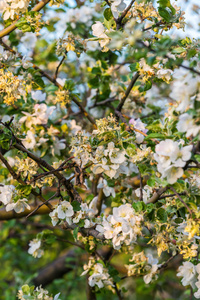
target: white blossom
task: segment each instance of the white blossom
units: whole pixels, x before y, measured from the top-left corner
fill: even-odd
[[[196,272],[195,266],[190,262],[188,261],[184,261],[182,267],[181,265],[178,269],[179,272],[177,274],[178,277],[183,277],[181,281],[183,286],[191,285],[193,288],[194,284],[194,283]]]
[[[199,133],[200,129],[200,125],[195,125],[194,120],[191,115],[187,114],[189,113],[185,113],[181,115],[180,114],[179,120],[177,124],[177,128],[179,132],[186,132],[186,137],[194,136],[194,137]]]
[[[36,258],[40,258],[44,253],[44,252],[41,248],[40,250],[41,244],[41,240],[37,239],[33,239],[29,244],[30,248],[28,249],[28,253],[32,255],[32,256]]]
[[[6,211],[9,211],[15,209],[13,210],[17,213],[20,213],[24,211],[26,209],[30,210],[32,208],[28,205],[29,204],[25,202],[29,201],[25,198],[17,200],[17,202],[8,203],[6,207]]]
[[[22,139],[23,143],[23,145],[26,146],[24,147],[28,149],[32,149],[34,148],[36,144],[35,135],[31,130],[28,130],[26,136],[26,138]]]

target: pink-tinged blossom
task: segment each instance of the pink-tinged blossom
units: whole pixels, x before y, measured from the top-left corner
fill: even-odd
[[[129,120],[129,124],[133,125],[134,128],[141,131],[145,134],[146,134],[148,130],[145,128],[146,124],[142,122],[139,118],[135,120],[135,118],[134,120],[133,118]],[[140,144],[141,143],[144,141],[144,135],[136,131],[135,130],[136,138],[136,143]]]

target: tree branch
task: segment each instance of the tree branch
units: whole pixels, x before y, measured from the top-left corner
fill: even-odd
[[[129,10],[130,10],[132,6],[135,1],[136,0],[131,0],[130,4],[128,5],[126,9],[122,12],[121,16],[116,20],[116,24],[117,22],[119,29],[121,27],[122,21],[127,14]]]
[[[149,203],[153,203],[157,202],[158,199],[159,201],[160,196],[170,187],[165,187],[163,188],[164,187],[160,188],[157,192],[155,192],[151,198],[147,201],[147,205]]]
[[[172,186],[170,187],[169,187],[175,194],[186,208],[188,211],[190,215],[192,215],[192,211],[185,202],[182,198]]]

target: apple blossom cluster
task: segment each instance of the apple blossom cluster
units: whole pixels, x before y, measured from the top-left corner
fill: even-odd
[[[187,161],[191,159],[193,146],[192,145],[186,146],[182,146],[182,144],[176,141],[175,141],[168,139],[163,141],[162,141],[158,144],[157,144],[155,149],[156,153],[154,155],[154,159],[158,162],[157,167],[158,171],[162,174],[162,177],[167,179],[167,180],[170,184],[174,184],[177,180],[179,178],[183,176],[184,172],[183,168],[186,164]]]
[[[91,163],[91,170],[95,175],[100,174],[105,174],[112,179],[113,178],[118,178],[121,174],[125,174],[129,176],[132,172],[138,172],[135,164],[134,164],[137,160],[141,160],[147,155],[148,157],[149,153],[148,148],[140,149],[133,150],[133,148],[129,147],[125,150],[121,145],[119,138],[120,134],[120,126],[116,125],[116,120],[111,115],[110,117],[98,120],[97,121],[97,129],[93,130],[92,135],[81,131],[77,133],[76,137],[73,138],[71,142],[71,148],[70,152],[75,156],[75,159],[78,165],[85,166],[89,163]],[[145,128],[145,124],[139,119],[135,120],[132,118],[130,124],[134,125],[133,126],[133,130],[136,129],[130,139],[134,141],[138,144],[142,143],[144,139],[145,132],[148,132]],[[105,142],[104,143],[100,142],[99,145],[97,143],[98,139],[100,141],[102,138]],[[110,141],[108,140],[116,140],[116,142]],[[138,128],[139,132],[136,132]]]
[[[139,62],[139,66],[138,70],[140,74],[141,75],[143,76],[142,79],[144,82],[148,80],[153,76],[155,76],[160,79],[169,84],[172,79],[172,77],[173,71],[169,69],[165,69],[163,65],[163,61],[160,62],[158,57],[157,59],[158,61],[150,67],[146,62],[146,61],[143,57]],[[149,57],[151,56],[149,55],[148,55]]]
[[[198,95],[199,91],[199,78],[197,75],[196,77],[190,72],[185,71],[180,69],[175,70],[173,77],[175,78],[170,86],[170,92],[169,96],[175,101],[176,101],[175,109],[177,112],[184,113],[190,108],[194,108],[194,100],[196,95]]]
[[[29,3],[31,1],[27,0],[1,0],[0,8],[0,12],[3,13],[3,19],[6,20],[10,19],[13,20],[15,19],[16,15],[23,14],[28,9]]]
[[[194,294],[194,296],[196,299],[200,299],[200,264],[194,265],[192,262],[188,261],[184,261],[182,267],[181,265],[178,269],[177,277],[182,277],[182,279],[181,281],[183,286],[187,286],[190,285],[192,289],[197,290]]]
[[[143,251],[139,253],[134,253],[132,257],[129,261],[134,263],[133,265],[132,263],[127,265],[126,266],[128,272],[128,276],[139,275],[140,275],[147,274],[143,276],[143,279],[146,284],[148,284],[154,280],[156,280],[158,276],[157,274],[160,266],[157,259],[153,258],[152,254],[149,254],[145,255]]]
[[[136,214],[133,208],[130,204],[124,204],[113,208],[113,214],[106,217],[104,215],[100,224],[96,226],[96,230],[104,235],[105,239],[112,240],[112,244],[114,249],[119,250],[124,245],[131,245],[136,243],[138,236],[142,235],[142,228],[143,216]]]
[[[83,220],[83,227],[85,228],[89,228],[95,225],[92,220],[94,218],[98,211],[96,207],[98,197],[96,197],[90,202],[89,206],[85,203],[81,203],[80,206],[79,210],[74,211],[73,207],[69,202],[65,200],[55,207],[54,210],[48,215],[52,218],[51,219],[53,226],[55,226],[60,222],[67,222],[69,225],[74,224],[79,224],[80,221]]]
[[[13,210],[17,213],[21,213],[22,212],[26,209],[30,210],[30,207],[27,202],[29,201],[26,198],[18,199],[19,197],[16,197],[17,196],[17,191],[13,185],[0,185],[0,200],[6,207],[5,206],[6,211],[10,211]],[[15,196],[16,198],[16,201],[14,201],[14,200]]]
[[[95,263],[95,260],[91,257],[89,260],[88,264],[83,266],[84,271],[81,275],[81,276],[85,275],[89,273],[90,275],[88,278],[88,282],[91,287],[94,287],[95,285],[100,289],[104,287],[108,287],[109,286],[113,287],[114,286],[113,281],[109,274],[107,269],[101,264],[103,263]]]
[[[20,100],[23,95],[26,99],[25,82],[25,81],[21,79],[17,76],[15,76],[12,72],[8,71],[7,72],[2,69],[0,69],[0,91],[3,96],[4,103],[5,103],[8,105],[13,105],[19,98]]]
[[[46,104],[42,103],[40,104],[35,104],[33,109],[34,109],[33,113],[31,114],[27,112],[21,112],[26,116],[24,116],[18,121],[22,124],[23,123],[25,123],[26,126],[30,128],[32,125],[36,125],[47,124],[49,118],[56,108],[55,106],[50,106],[49,108]],[[36,96],[35,93],[34,95]],[[38,90],[37,92],[39,92]]]
[[[48,291],[42,288],[42,286],[36,287],[36,288],[33,286],[29,286],[28,284],[24,284],[18,292],[17,296],[19,300],[61,300],[60,297],[59,299],[60,293],[56,294],[54,297],[50,295]]]

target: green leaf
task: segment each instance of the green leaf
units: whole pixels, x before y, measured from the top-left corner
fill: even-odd
[[[109,20],[109,21],[104,18],[104,24],[108,30],[109,29],[112,28],[115,24],[115,22],[113,18]]]
[[[152,203],[150,203],[146,205],[146,209],[147,213],[151,213],[154,208],[154,204]]]
[[[174,54],[180,54],[186,51],[183,47],[178,47],[172,50],[173,55]]]
[[[30,287],[26,284],[27,285],[23,285],[22,288],[22,292],[26,295],[28,295],[30,291]]]
[[[107,21],[111,21],[109,20],[113,19],[113,17],[112,12],[110,8],[106,8],[104,12],[104,17]]]
[[[132,72],[136,72],[139,68],[139,64],[140,63],[136,62],[131,64],[130,65],[129,67]]]
[[[163,223],[167,221],[167,214],[164,208],[159,208],[157,211],[157,219],[162,222],[163,222]]]
[[[79,227],[76,227],[73,231],[73,236],[75,240],[77,240],[77,236],[79,231]]]
[[[149,185],[151,187],[155,187],[155,183],[156,183],[155,179],[151,178],[150,177],[147,181],[147,185]]]
[[[81,209],[80,203],[76,201],[74,201],[70,204],[72,205],[74,211],[77,212],[75,211],[80,211]]]
[[[139,91],[142,92],[146,91],[150,89],[151,89],[152,85],[152,83],[149,79],[149,81],[146,81],[144,86],[139,87]]]
[[[159,7],[158,10],[159,14],[165,21],[169,23],[171,19],[171,15],[169,11],[168,10],[168,9],[161,7]]]
[[[146,81],[145,84],[144,89],[143,87],[144,91],[150,90],[148,89],[151,89],[152,85],[152,82],[150,81]]]
[[[136,212],[137,211],[138,212],[142,211],[145,207],[145,205],[143,201],[139,201],[132,204],[132,205]]]
[[[145,136],[145,140],[148,140],[154,138],[164,139],[168,138],[164,135],[160,133],[153,133],[149,134],[146,138]]]

